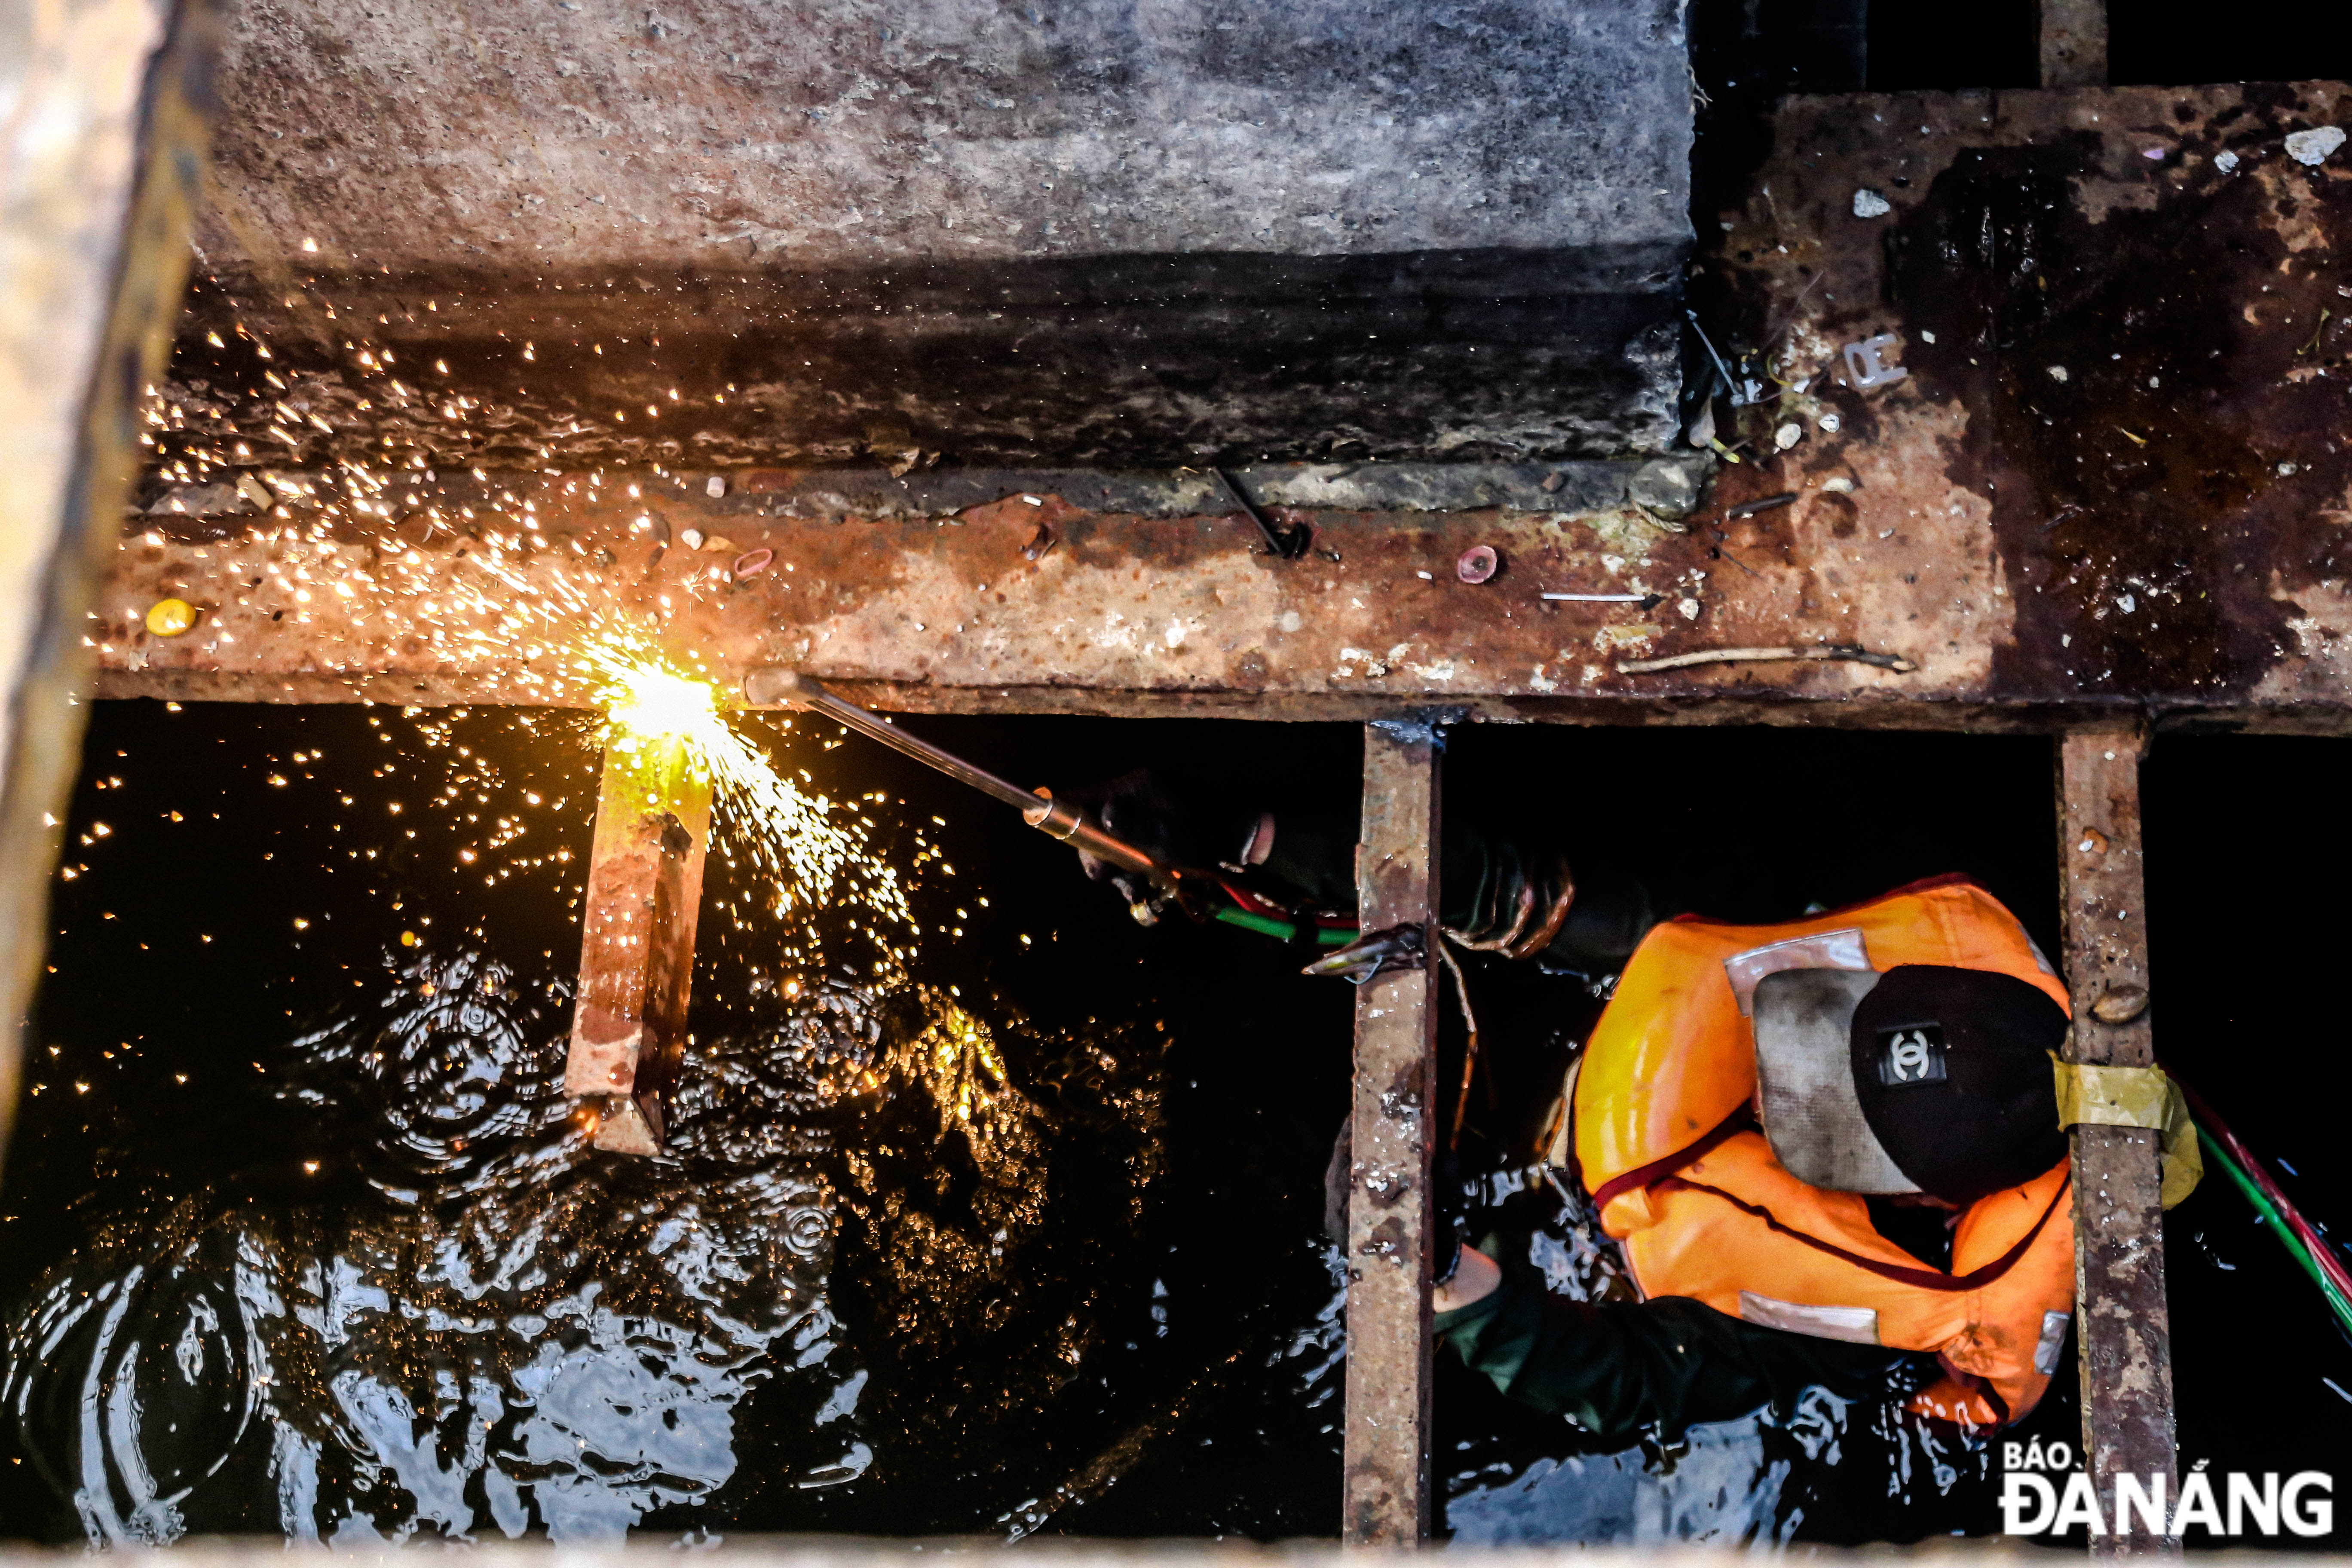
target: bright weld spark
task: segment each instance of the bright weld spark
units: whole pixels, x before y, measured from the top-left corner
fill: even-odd
[[[594,682],[606,716],[604,744],[625,747],[656,739],[682,741],[695,770],[711,783],[715,813],[730,837],[779,887],[777,914],[810,911],[835,901],[837,886],[885,921],[916,927],[894,868],[871,852],[862,830],[833,822],[834,802],[804,793],[772,769],[764,755],[726,722],[710,683],[677,671],[645,635],[606,625],[578,650],[579,668]]]

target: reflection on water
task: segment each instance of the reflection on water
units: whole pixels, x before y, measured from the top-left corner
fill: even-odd
[[[699,1505],[736,1472],[735,1413],[755,1383],[802,1384],[813,1412],[789,1475],[803,1489],[854,1481],[873,1461],[856,1416],[867,1374],[839,1344],[824,1287],[839,1195],[824,1173],[839,1113],[864,1100],[928,1100],[935,1130],[966,1148],[982,1190],[964,1217],[887,1198],[898,1284],[950,1316],[980,1310],[1037,1216],[1043,1152],[1038,1110],[1011,1088],[987,1026],[948,997],[924,991],[885,996],[836,983],[814,986],[773,1029],[705,1047],[679,1098],[670,1158],[629,1165],[593,1154],[562,1091],[564,1006],[557,987],[526,994],[505,967],[472,952],[412,963],[394,993],[291,1046],[284,1100],[367,1141],[352,1151],[364,1186],[338,1204],[288,1207],[220,1185],[184,1196],[160,1213],[119,1215],[45,1282],[9,1332],[5,1396],[30,1457],[73,1504],[91,1541],[165,1542],[184,1531],[189,1493],[240,1454],[261,1453],[279,1530],[300,1540],[543,1529],[558,1541],[614,1535],[662,1508]],[[880,1193],[869,1159],[849,1160],[862,1203]]]
[[[760,1532],[1331,1536],[1339,1530],[1342,1260],[1319,1242],[1324,1159],[1348,1100],[1349,994],[1301,981],[1283,947],[1224,927],[1139,929],[1051,843],[974,813],[957,789],[874,747],[827,752],[813,731],[775,739],[811,794],[857,804],[924,930],[919,960],[877,979],[853,931],[833,932],[826,969],[786,951],[758,868],[713,855],[673,1148],[653,1162],[593,1153],[560,1090],[595,752],[582,726],[523,715],[98,705],[23,1106],[0,1205],[0,1531],[103,1542],[271,1530],[306,1540]],[[1892,1413],[1825,1400],[1612,1453],[1440,1358],[1437,1464],[1461,1542],[1900,1540],[1995,1526],[1984,1455]],[[1472,1137],[1541,1110],[1600,1003],[1581,983],[1483,963],[1471,970],[1496,1074],[1472,1106]],[[1542,1174],[1492,1177],[1486,1203],[1555,1289],[1588,1300],[1631,1289],[1571,1191]],[[1083,778],[1141,731],[1038,722],[992,761]],[[1259,726],[1245,742],[1268,773],[1352,784],[1354,758],[1295,771],[1288,727]],[[2076,1441],[2068,1365],[2032,1430]],[[1062,733],[1094,738],[1056,763],[1034,750]],[[1147,731],[1200,748],[1212,721]],[[980,751],[997,729],[931,730]],[[2257,1232],[2233,1261],[2269,1266]]]

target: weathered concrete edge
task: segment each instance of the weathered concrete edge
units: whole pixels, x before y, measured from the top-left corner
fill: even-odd
[[[2070,703],[1939,700],[1873,696],[1814,699],[1782,694],[1749,697],[1531,697],[1460,692],[1284,693],[1230,688],[1094,688],[1045,684],[954,687],[828,677],[827,686],[864,706],[907,713],[1242,719],[1269,721],[1357,723],[1409,713],[1440,711],[1457,722],[1585,726],[1755,726],[2053,735],[2092,722],[2140,714],[2158,734],[2249,734],[2352,736],[2352,704],[2169,704],[2124,700]],[[91,700],[381,705],[425,708],[465,706],[570,706],[513,682],[510,673],[480,670],[453,675],[249,674],[241,672],[100,669],[89,694]]]
[[[943,518],[1018,495],[1052,495],[1100,514],[1160,519],[1204,516],[1239,508],[1210,470],[1120,471],[1076,468],[948,468],[899,475],[879,468],[673,470],[668,473],[713,516],[741,515],[825,521]],[[1227,471],[1260,504],[1343,511],[1459,511],[1494,508],[1561,515],[1604,510],[1633,500],[1668,515],[1683,515],[1694,507],[1714,462],[1700,453],[1659,458],[1525,463],[1295,463],[1250,465]],[[578,475],[485,471],[482,479],[394,472],[383,479],[388,494],[422,488],[445,501],[486,500],[496,492],[551,489],[547,481]],[[164,488],[131,521],[247,516],[258,509],[238,497],[234,478],[225,482]],[[268,470],[283,479],[333,488],[335,477],[306,470]],[[634,477],[631,469],[604,469],[615,482]],[[699,493],[714,479],[721,489],[715,498]]]

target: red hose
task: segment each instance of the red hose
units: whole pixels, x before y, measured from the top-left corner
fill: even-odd
[[[2179,1085],[2196,1118],[2233,1157],[2280,1213],[2320,1268],[2347,1298],[2352,1298],[2352,1268],[2348,1268],[2335,1247],[2315,1230],[2281,1190],[2270,1173],[2197,1092],[2185,1084]]]

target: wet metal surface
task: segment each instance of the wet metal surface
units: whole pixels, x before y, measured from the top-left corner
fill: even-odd
[[[2165,1216],[2160,1205],[2157,1132],[2131,1127],[2080,1125],[2071,1130],[2084,1451],[2107,1517],[2116,1517],[2115,1476],[2158,1476],[2179,1495],[2172,1335],[2166,1289]],[[2061,742],[2059,776],[2063,957],[2075,1021],[2067,1046],[2068,1060],[2142,1068],[2155,1062],[2149,1012],[2143,1006],[2111,1023],[2099,1017],[2101,1001],[2128,988],[2146,995],[2150,986],[2140,784],[2145,739],[2135,727],[2116,726],[2070,733]],[[2160,1540],[2119,1532],[2095,1547],[2103,1554],[2153,1552]]]
[[[654,1155],[662,1144],[667,1120],[667,1102],[684,1053],[694,952],[711,815],[710,783],[695,774],[681,742],[653,741],[609,745],[601,772],[588,879],[583,893],[583,939],[575,1009],[565,1069],[565,1092],[602,1107],[593,1139],[597,1148],[639,1155]]]
[[[1436,931],[1443,742],[1423,721],[1367,727],[1361,828],[1356,852],[1360,921],[1368,932],[1413,925],[1427,933],[1417,962],[1404,961],[1357,986],[1346,1226],[1347,1363],[1342,1539],[1360,1545],[1409,1546],[1429,1535],[1432,1527],[1433,1363],[1431,1284],[1433,1249],[1452,1238],[1437,1235],[1432,1184],[1438,1111]]]

